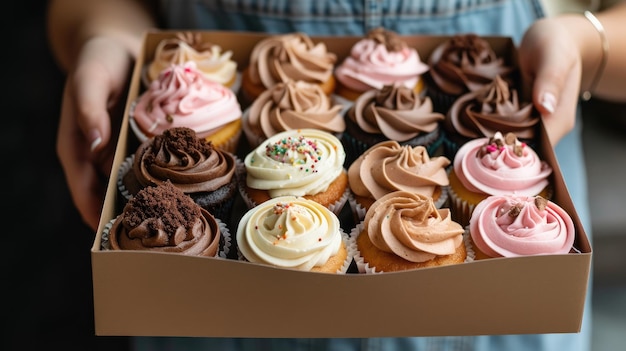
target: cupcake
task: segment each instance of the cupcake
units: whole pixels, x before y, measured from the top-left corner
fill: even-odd
[[[430,155],[436,155],[444,153],[441,148],[444,136],[442,133],[441,124],[445,118],[443,114],[433,111],[431,100],[427,97],[420,97],[415,91],[403,86],[395,86],[387,85],[379,90],[371,90],[362,94],[348,110],[345,115],[346,129],[342,136],[342,140],[347,156],[347,165],[351,164],[358,156],[377,143],[388,140],[398,141],[401,145],[422,146],[426,147]]]
[[[513,257],[535,255],[558,254],[566,254],[572,251],[575,238],[575,227],[569,214],[557,204],[539,196],[495,195],[487,198],[478,204],[472,214],[468,228],[475,253],[477,259],[501,257]]]
[[[247,155],[240,170],[241,188],[242,195],[249,208],[253,207],[275,197],[290,195],[295,196],[301,196],[315,201],[327,207],[338,214],[347,200],[349,192],[347,171],[343,167],[345,155],[340,142],[336,137],[329,133],[314,129],[303,129],[299,130],[290,130],[276,134],[266,140]]]
[[[435,110],[445,114],[456,99],[467,92],[477,90],[494,80],[498,76],[509,78],[513,72],[513,68],[495,53],[489,42],[474,33],[456,35],[438,45],[430,55],[428,61],[429,69],[426,75],[427,94],[433,99]]]
[[[236,175],[235,157],[229,153],[213,147],[212,143],[197,137],[192,129],[184,127],[166,129],[162,135],[155,136],[147,140],[140,145],[134,154],[127,158],[120,168],[117,183],[122,199],[127,201],[145,187],[154,186],[168,182],[172,184],[188,195],[199,205],[217,217],[227,222],[236,196],[238,192],[238,185]]]
[[[433,267],[463,263],[473,259],[466,247],[466,241],[463,227],[452,220],[449,208],[437,209],[430,197],[414,193],[402,191],[397,191],[385,195],[372,204],[365,217],[351,232],[351,238],[355,243],[355,260],[360,273],[390,272],[429,267]]]
[[[236,96],[232,90],[208,79],[198,71],[194,62],[187,62],[182,65],[173,64],[168,68],[161,72],[158,79],[152,82],[147,90],[140,95],[131,107],[130,118],[131,128],[141,143],[151,137],[162,134],[164,130],[175,127],[189,127],[197,133],[198,137],[205,138],[213,143],[216,147],[229,152],[235,153],[241,132],[241,123],[242,111]]]
[[[339,138],[345,129],[345,123],[342,112],[343,106],[339,104],[334,104],[330,98],[323,92],[319,85],[307,83],[302,81],[290,81],[285,83],[278,83],[261,94],[245,112],[242,123],[244,133],[251,147],[254,148],[269,137],[287,130],[310,128],[325,131],[333,134]]]
[[[225,226],[208,212],[193,202],[191,198],[170,183],[166,182],[157,186],[144,188],[126,204],[122,212],[106,226],[103,235],[105,246],[112,250],[133,250],[168,253],[177,253],[192,256],[201,256],[214,257],[219,256],[220,242]]]
[[[328,51],[325,43],[314,43],[310,37],[304,33],[297,32],[270,36],[256,44],[251,53],[249,64],[243,71],[242,76],[241,96],[246,105],[250,104],[264,91],[280,82],[295,81],[302,81],[319,85],[324,92],[330,96],[335,89],[335,80],[333,74],[334,67],[337,59],[335,54]]]
[[[454,219],[463,225],[467,225],[474,207],[481,201],[491,195],[506,195],[531,196],[540,195],[550,200],[552,192],[550,184],[552,169],[532,148],[518,140],[514,133],[507,133],[505,137],[498,131],[493,137],[475,139],[464,144],[458,151],[449,174],[449,197]]]
[[[335,93],[340,96],[350,101],[354,101],[364,92],[375,89],[381,90],[385,85],[396,85],[403,86],[414,91],[419,94],[424,87],[422,76],[428,69],[428,65],[422,62],[416,49],[408,46],[395,32],[381,28],[377,28],[370,31],[365,38],[360,40],[351,48],[350,55],[343,60],[335,69],[336,85]]]
[[[492,82],[480,89],[464,94],[455,101],[447,114],[443,127],[445,131],[444,152],[448,157],[453,158],[459,147],[466,142],[473,139],[491,136],[499,131],[503,133],[512,132],[522,141],[533,146],[537,145],[536,141],[540,119],[539,115],[530,102],[520,103],[517,90],[509,86],[499,75]]]
[[[153,59],[146,64],[142,73],[142,79],[145,87],[149,86],[151,82],[157,79],[162,71],[169,68],[173,64],[182,65],[189,61],[195,62],[198,70],[202,73],[209,79],[230,88],[234,91],[238,91],[239,78],[237,72],[237,63],[232,59],[233,51],[223,51],[220,46],[203,40],[200,33],[186,32],[184,33],[177,33],[175,37],[161,40],[158,44],[155,50]]]
[[[325,207],[314,201],[292,196],[281,196],[267,201],[247,211],[241,219],[238,226],[236,237],[237,247],[240,259],[250,262],[277,267],[306,271],[339,274],[346,272],[352,260],[352,256],[348,247],[348,238],[341,228],[337,216]]]
[[[422,146],[401,145],[395,141],[386,141],[375,145],[369,149],[354,162],[348,169],[348,182],[353,196],[351,200],[353,209],[361,220],[374,201],[391,192],[400,190],[432,197],[436,207],[441,208],[447,199],[447,187],[449,183],[446,168],[452,162],[444,156],[430,157],[426,149]]]

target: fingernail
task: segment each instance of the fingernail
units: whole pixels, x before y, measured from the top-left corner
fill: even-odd
[[[550,113],[554,113],[556,104],[556,99],[554,95],[551,93],[544,93],[541,101],[541,105]]]
[[[91,142],[90,149],[92,152],[102,143],[102,139],[100,133],[97,129],[92,129],[94,130],[91,130],[88,137]]]

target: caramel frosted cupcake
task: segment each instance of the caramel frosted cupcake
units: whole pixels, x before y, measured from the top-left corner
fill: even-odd
[[[497,132],[507,133],[512,132],[522,141],[533,146],[537,145],[536,139],[540,119],[539,115],[530,102],[520,102],[517,90],[513,88],[498,75],[491,83],[478,90],[467,93],[457,99],[448,112],[443,127],[445,129],[444,150],[448,157],[453,158],[460,146],[466,142],[473,139],[492,136]]]
[[[216,147],[229,152],[235,153],[241,132],[242,109],[234,92],[230,89],[205,77],[197,68],[196,62],[187,62],[182,65],[173,64],[168,68],[161,72],[158,79],[152,82],[147,90],[143,92],[131,106],[130,117],[131,128],[141,143],[151,137],[162,134],[164,130],[175,127],[187,127],[193,129],[199,137],[212,141]]]
[[[347,164],[350,165],[358,156],[377,143],[388,140],[398,141],[401,145],[424,146],[432,156],[442,153],[441,147],[444,136],[441,131],[441,124],[445,117],[442,113],[434,112],[430,97],[420,97],[414,90],[401,86],[394,86],[388,85],[379,90],[371,90],[361,95],[345,114],[346,129],[342,136],[342,140],[347,156]]]
[[[317,84],[311,84],[301,81],[290,81],[285,83],[278,83],[261,94],[244,113],[243,122],[243,130],[251,147],[256,147],[269,137],[281,132],[288,130],[308,128],[322,130],[333,134],[339,138],[345,129],[345,122],[342,114],[343,106],[332,101]]]
[[[487,198],[479,203],[474,210],[468,227],[475,254],[477,259],[553,254],[566,254],[574,251],[575,229],[572,219],[565,210],[553,202],[539,196],[494,195]]]
[[[386,141],[375,145],[369,149],[354,162],[348,169],[348,182],[353,196],[350,201],[354,211],[360,220],[364,217],[365,213],[374,201],[391,192],[402,190],[427,196],[432,198],[437,208],[442,207],[447,199],[447,189],[449,182],[446,168],[451,162],[445,156],[431,157],[423,146],[400,145],[397,141]]]
[[[251,262],[278,267],[306,271],[341,274],[346,272],[352,260],[352,255],[348,245],[348,237],[342,230],[337,216],[327,208],[316,202],[299,197],[287,196],[282,196],[267,201],[251,209],[242,217],[238,226],[236,238],[237,246],[240,259]]]
[[[338,214],[347,200],[349,195],[347,171],[343,168],[345,153],[340,142],[336,137],[329,133],[314,129],[301,129],[282,132],[270,137],[248,154],[239,170],[241,182],[241,193],[249,208],[253,207],[275,197],[290,195],[304,197],[322,204]]]
[[[427,94],[433,99],[435,110],[445,114],[456,98],[468,92],[477,90],[494,80],[498,76],[509,78],[514,71],[513,67],[496,54],[489,42],[473,33],[456,35],[438,45],[431,54],[428,60],[429,69],[427,75]]]
[[[117,184],[121,195],[124,200],[129,200],[141,190],[146,187],[159,185],[167,182],[172,184],[190,196],[199,205],[227,223],[238,189],[236,170],[235,157],[231,154],[218,149],[204,139],[198,138],[193,130],[183,127],[165,130],[163,134],[154,137],[141,144],[133,155],[126,159],[120,168]]]
[[[365,273],[390,272],[421,268],[464,263],[473,259],[473,254],[468,250],[463,227],[452,220],[449,209],[437,209],[430,197],[403,191],[397,191],[385,195],[372,204],[363,221],[354,228],[351,233],[351,238],[355,243],[355,261],[360,272]]]
[[[530,196],[540,195],[547,199],[551,199],[552,191],[550,177],[553,169],[529,146],[519,141],[513,133],[509,133],[505,136],[498,132],[493,136],[489,138],[478,138],[464,144],[458,151],[449,174],[449,196],[450,204],[455,220],[464,225],[468,224],[473,210],[478,203],[491,195],[507,195]]]
[[[424,87],[422,76],[428,69],[427,63],[422,62],[416,49],[408,46],[395,32],[380,28],[376,28],[367,33],[366,37],[358,41],[351,49],[350,55],[335,68],[335,75],[337,82],[335,93],[340,96],[354,102],[362,93],[374,89],[381,89],[386,85],[400,85],[412,90],[419,94]]]
[[[177,253],[192,256],[203,256],[214,257],[219,256],[220,242],[223,234],[221,228],[226,228],[207,211],[198,206],[185,194],[168,182],[156,186],[144,188],[126,204],[122,213],[115,218],[105,229],[103,236],[110,250],[135,250],[155,252]]]
[[[156,47],[153,58],[144,68],[142,77],[145,88],[149,86],[151,82],[157,79],[162,71],[169,68],[171,64],[177,64],[181,65],[189,61],[195,62],[198,70],[209,79],[237,91],[239,82],[237,71],[237,63],[232,59],[233,51],[225,51],[218,45],[203,40],[200,33],[188,32],[182,32],[176,34],[175,38],[169,38],[161,40]]]
[[[334,67],[337,59],[335,54],[328,51],[324,43],[315,43],[307,34],[298,32],[270,36],[256,44],[250,56],[249,64],[243,72],[241,90],[242,98],[246,105],[251,103],[264,91],[280,82],[301,81],[319,85],[328,96],[334,91],[335,81],[333,74]]]

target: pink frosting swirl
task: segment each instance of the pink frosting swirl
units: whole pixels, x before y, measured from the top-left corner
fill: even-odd
[[[386,85],[380,90],[371,90],[361,94],[347,113],[347,117],[354,121],[363,131],[373,134],[382,134],[389,140],[406,141],[423,133],[429,133],[439,128],[439,122],[443,121],[446,116],[433,111],[433,106],[429,97],[421,98],[414,90],[401,86]]]
[[[358,41],[351,49],[350,55],[335,69],[335,75],[342,84],[353,90],[362,92],[372,89],[381,89],[385,85],[402,85],[410,89],[414,88],[420,80],[422,74],[428,70],[428,65],[422,62],[416,49],[408,47],[395,33],[379,28],[370,32],[367,37]]]
[[[437,87],[448,94],[457,95],[476,90],[491,82],[498,75],[505,77],[512,72],[512,67],[506,66],[502,58],[499,58],[486,40],[474,34],[463,34],[454,36],[436,47],[429,58],[430,75]]]
[[[158,79],[152,82],[147,90],[138,98],[132,113],[132,117],[141,130],[149,136],[162,134],[166,129],[177,127],[187,127],[196,131],[198,137],[206,137],[214,133],[219,127],[241,118],[242,111],[234,92],[230,89],[208,79],[197,70],[195,62],[187,62],[182,65],[173,64],[159,75]]]
[[[481,138],[472,140],[462,145],[454,159],[454,171],[459,180],[469,191],[491,195],[503,195],[514,194],[526,196],[533,196],[539,194],[549,183],[548,178],[553,169],[545,162],[541,160],[536,152],[524,143],[519,142],[513,133],[508,133],[505,139],[499,131],[491,138]]]
[[[538,115],[533,115],[533,106],[529,103],[521,104],[518,99],[517,90],[510,88],[508,83],[498,75],[495,80],[481,89],[466,94],[458,98],[452,106],[445,121],[446,129],[470,139],[490,136],[499,131],[515,133],[519,138],[532,139],[535,135],[535,128],[538,124],[540,119]]]
[[[491,257],[511,257],[529,255],[552,254],[567,254],[572,248],[575,237],[575,228],[572,220],[566,211],[554,203],[540,197],[533,197],[506,195],[491,196],[481,202],[475,207],[470,220],[470,233],[472,240],[479,250]]]
[[[273,35],[261,41],[254,47],[250,57],[249,71],[251,82],[257,85],[262,85],[269,88],[280,82],[286,82],[292,80],[296,81],[300,80],[316,84],[320,84],[327,81],[332,75],[336,59],[336,55],[328,51],[324,43],[315,44],[306,33],[291,33],[281,35]]]
[[[401,146],[397,141],[386,141],[377,144],[369,149],[350,165],[348,172],[350,188],[357,195],[377,199],[391,192],[401,190],[424,195],[432,197],[436,188],[449,185],[446,168],[451,162],[445,157],[430,157],[426,149],[422,146]]]
[[[424,262],[432,259],[439,255],[450,255],[455,253],[457,247],[463,243],[463,236],[464,230],[460,224],[452,221],[449,209],[437,209],[431,197],[397,190],[382,197],[373,204],[368,211],[364,220],[364,225],[371,241],[379,249],[389,253],[393,253],[411,262]]]
[[[297,129],[312,128],[332,133],[339,133],[345,131],[345,122],[341,113],[342,105],[337,104],[333,105],[331,100],[317,84],[311,84],[301,81],[290,81],[286,83],[279,83],[262,93],[253,103],[248,111],[247,124],[258,135],[262,135],[264,139],[283,131]]]

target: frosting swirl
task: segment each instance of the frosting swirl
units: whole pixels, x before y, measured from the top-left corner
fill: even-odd
[[[315,44],[307,34],[298,32],[280,35],[273,35],[257,43],[251,52],[249,70],[251,82],[269,88],[280,82],[286,82],[292,80],[296,81],[300,80],[316,84],[320,84],[327,81],[332,75],[336,59],[336,55],[327,51],[325,44],[321,43]]]
[[[377,28],[369,32],[366,38],[359,40],[351,49],[350,54],[335,70],[336,77],[345,86],[356,91],[366,91],[372,89],[381,89],[385,85],[402,85],[412,90],[418,83],[421,75],[428,70],[428,65],[422,62],[416,50],[407,46],[396,33],[381,28]]]
[[[575,237],[575,228],[572,220],[565,210],[554,203],[540,197],[532,197],[508,195],[491,196],[482,201],[475,207],[470,220],[470,233],[472,240],[479,250],[491,257],[511,257],[529,255],[552,254],[566,254],[571,250]]]
[[[173,64],[162,72],[157,80],[153,81],[148,88],[138,99],[131,115],[141,130],[150,135],[162,134],[165,129],[176,127],[188,127],[196,131],[199,137],[206,137],[214,133],[216,129],[228,123],[241,118],[242,113],[241,108],[233,91],[226,87],[210,80],[197,70],[195,62],[187,62],[182,65]]]
[[[135,154],[133,165],[133,173],[140,184],[144,187],[170,182],[185,193],[208,192],[214,191],[231,183],[235,175],[235,159],[231,154],[213,147],[211,143],[204,139],[198,138],[193,130],[183,127],[165,130],[163,134],[154,137],[141,144]]]
[[[232,59],[233,51],[228,51],[222,52],[222,48],[218,45],[202,41],[200,33],[178,33],[175,38],[171,38],[165,39],[159,42],[155,50],[154,58],[150,63],[146,72],[149,83],[158,78],[159,74],[173,64],[181,65],[188,61],[192,61],[196,63],[197,69],[205,75],[208,79],[224,85],[234,82],[237,72],[237,63]]]
[[[219,247],[219,242],[221,235],[216,219],[208,212],[197,205],[187,196],[169,182],[156,186],[143,189],[127,203],[122,212],[114,222],[109,233],[111,248],[115,250],[145,250],[159,252],[179,253],[189,255],[215,256]]]
[[[423,195],[402,191],[397,191],[385,195],[376,201],[367,212],[364,221],[364,226],[373,245],[383,251],[394,254],[412,262],[424,262],[432,259],[440,255],[450,255],[455,253],[457,247],[463,243],[463,236],[464,230],[460,224],[452,221],[449,209],[437,209],[431,198]]]
[[[324,265],[329,259],[339,251],[343,241],[338,218],[327,208],[314,201],[292,196],[284,196],[269,200],[248,211],[242,218],[237,230],[237,241],[240,252],[250,262],[261,263],[281,267],[309,271],[314,267]]]
[[[406,141],[423,133],[429,133],[439,128],[439,122],[444,120],[445,115],[433,111],[433,106],[430,98],[426,97],[422,98],[413,90],[402,86],[385,85],[381,90],[371,90],[361,94],[347,113],[347,117],[354,121],[364,132],[375,134],[382,134],[389,140]]]
[[[279,133],[267,139],[245,157],[244,162],[247,175],[246,183],[250,188],[268,190],[271,198],[285,195],[301,196],[312,195],[325,191],[328,187],[344,170],[343,165],[345,158],[345,154],[342,144],[336,137],[329,133],[314,129],[303,129],[299,130],[290,130]]]
[[[453,37],[436,47],[429,58],[430,75],[437,87],[447,94],[459,95],[469,91],[474,91],[491,82],[498,75],[505,77],[513,71],[512,67],[506,66],[503,59],[498,57],[493,49],[487,41],[475,34],[460,34]]]
[[[455,156],[453,165],[455,173],[461,183],[471,192],[493,195],[503,195],[514,194],[528,196],[538,195],[549,183],[548,176],[552,173],[552,169],[546,162],[542,161],[534,150],[518,140],[513,133],[507,133],[506,138],[498,131],[493,137],[475,139],[463,144]]]
[[[533,107],[531,103],[519,104],[517,90],[510,88],[508,83],[497,75],[493,82],[478,90],[466,94],[458,98],[452,105],[445,122],[446,129],[471,139],[490,136],[499,131],[515,133],[519,138],[532,139],[535,135],[535,128],[538,124],[540,119],[538,115],[532,115]]]
[[[388,193],[400,190],[432,197],[436,188],[449,185],[446,168],[451,162],[444,156],[430,158],[425,147],[421,146],[401,146],[397,141],[384,141],[373,146],[355,160],[348,169],[349,184],[352,191],[357,195],[377,199]]]
[[[345,122],[341,113],[343,106],[338,104],[334,105],[318,84],[311,84],[301,81],[290,81],[285,83],[279,83],[262,93],[253,103],[248,111],[247,124],[258,135],[262,135],[264,139],[286,130],[309,128],[321,130],[333,133],[339,133],[345,131]]]

